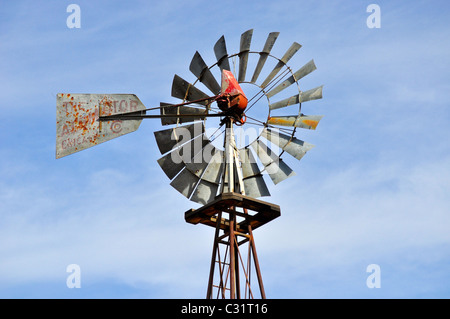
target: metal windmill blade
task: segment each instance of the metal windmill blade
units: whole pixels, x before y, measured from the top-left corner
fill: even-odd
[[[185,101],[195,101],[208,98],[209,96],[194,86],[177,75],[175,75],[173,80],[172,87],[171,96],[181,99]],[[201,104],[207,105],[209,101],[205,100],[206,101],[200,101],[196,103]]]
[[[295,173],[287,164],[283,162],[281,158],[277,155],[260,140],[256,140],[250,145],[254,150],[264,166],[265,169],[268,173],[275,185],[287,178],[295,175]]]
[[[320,120],[324,117],[321,115],[314,115],[310,116],[301,114],[297,116],[284,116],[270,117],[267,122],[269,124],[278,126],[282,126],[297,127],[306,129],[315,130]]]
[[[252,29],[245,32],[241,35],[240,47],[239,58],[239,72],[238,81],[240,82],[244,82],[245,80],[246,73],[250,48],[251,41],[253,33],[253,29]]]
[[[265,87],[270,83],[270,82],[278,73],[287,63],[301,47],[300,43],[294,42],[291,46],[286,52],[283,57],[282,57],[274,68],[264,81],[262,82],[260,86],[264,88]]]
[[[198,80],[204,84],[213,94],[218,94],[220,91],[220,87],[218,83],[214,77],[206,64],[200,54],[196,52],[192,60],[189,68],[192,73],[196,76]]]
[[[230,65],[229,63],[227,50],[224,36],[222,36],[216,43],[214,47],[214,51],[217,59],[218,65],[221,70],[226,69],[226,70],[230,70]]]
[[[160,114],[164,116],[171,115],[173,117],[161,117],[161,125],[168,125],[181,124],[189,122],[192,122],[205,119],[205,115],[209,112],[205,109],[198,108],[186,106],[177,106],[173,104],[160,102]],[[188,117],[182,117],[182,115],[193,115]]]
[[[74,94],[58,93],[56,99],[56,158],[60,158],[80,151],[135,131],[139,128],[142,118],[138,118],[125,122],[114,120],[102,122],[98,120],[100,116],[109,116],[126,112],[133,114],[145,114],[145,107],[136,95],[132,94]]]
[[[290,77],[286,80],[271,90],[266,94],[268,98],[269,98],[280,92],[301,79],[315,70],[316,70],[316,66],[315,65],[314,60],[311,60],[297,71]]]
[[[257,80],[272,49],[279,34],[279,32],[271,32],[268,36],[263,49],[259,54],[260,56],[258,62],[251,80],[252,83],[255,83]]]
[[[256,198],[266,196],[270,196],[270,193],[264,180],[262,174],[261,170],[259,169],[255,159],[252,154],[249,148],[244,148],[239,150],[242,163],[243,179],[245,191],[246,195]]]
[[[322,90],[323,86],[320,86],[315,88],[290,97],[274,103],[272,103],[268,106],[271,110],[285,107],[287,106],[318,99],[322,99]]]
[[[307,151],[311,150],[315,146],[291,136],[286,135],[279,132],[275,132],[268,128],[264,128],[261,135],[262,136],[272,143],[276,144],[280,148],[288,153],[295,158],[299,160],[305,155]]]

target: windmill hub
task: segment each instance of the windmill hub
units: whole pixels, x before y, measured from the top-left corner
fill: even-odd
[[[241,125],[245,123],[245,116],[244,112],[248,104],[248,100],[238,82],[233,75],[231,71],[224,69],[223,68],[222,73],[221,94],[217,97],[216,101],[218,106],[221,110],[227,114],[227,117],[232,119],[236,124]]]

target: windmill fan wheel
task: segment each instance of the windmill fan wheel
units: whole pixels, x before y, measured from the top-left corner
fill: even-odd
[[[296,173],[280,158],[286,153],[299,160],[314,146],[295,137],[298,128],[315,130],[322,117],[321,115],[306,115],[302,113],[302,103],[322,98],[322,86],[302,91],[299,81],[316,69],[315,62],[311,60],[295,71],[287,63],[302,46],[295,41],[279,59],[270,53],[280,33],[274,32],[269,34],[261,51],[250,51],[253,30],[248,30],[241,35],[238,53],[228,54],[224,35],[214,44],[216,62],[208,66],[198,51],[194,54],[189,69],[196,79],[192,84],[176,74],[173,79],[171,96],[183,102],[174,104],[161,102],[161,112],[165,117],[161,118],[161,124],[170,128],[155,132],[156,141],[162,156],[158,162],[174,188],[189,199],[200,204],[206,204],[214,199],[219,193],[234,192],[256,198],[270,195],[264,176],[268,176],[275,185]],[[212,113],[220,116],[211,118]],[[252,67],[253,73],[246,72]],[[221,76],[220,85],[217,78]],[[284,112],[291,112],[287,116]]]

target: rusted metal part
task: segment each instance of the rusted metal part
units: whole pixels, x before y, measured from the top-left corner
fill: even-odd
[[[128,121],[114,120],[99,122],[99,116],[111,115],[126,112],[135,112],[145,110],[145,106],[141,102],[135,94],[74,94],[58,93],[56,100],[57,104],[56,113],[56,159],[91,147],[137,130],[141,122],[140,119]]]
[[[217,100],[219,108],[225,111],[232,108],[235,113],[242,114],[247,106],[248,100],[238,82],[233,75],[231,71],[226,70],[222,70],[221,87],[221,94],[225,96],[224,103],[220,100]]]
[[[250,236],[252,242],[250,246],[251,248],[255,266],[256,270],[257,277],[259,285],[261,296],[262,299],[266,299],[266,296],[262,278],[262,273],[259,264],[259,260],[257,254],[254,238],[251,225],[248,225],[248,232]],[[245,208],[245,210],[247,214],[247,210]]]
[[[269,117],[267,123],[271,125],[284,126],[289,126],[302,128],[307,129],[315,130],[323,116],[321,115],[302,115],[298,116],[285,116]]]
[[[212,298],[213,294],[212,295],[213,289],[214,271],[216,267],[216,256],[218,255],[219,243],[220,225],[222,218],[222,213],[223,212],[219,211],[216,220],[216,226],[214,239],[213,250],[210,266],[210,273],[208,282],[207,295],[206,299]],[[218,262],[220,282],[219,281],[220,288],[219,293],[221,292],[222,298],[225,298],[225,289],[223,283],[224,282],[223,277],[223,273],[222,262],[220,258],[220,253],[218,257]]]
[[[221,193],[212,201],[205,205],[195,210],[191,209],[185,212],[185,221],[192,224],[202,224],[213,227],[217,227],[215,222],[210,219],[220,211],[225,212],[229,212],[231,207],[236,207],[243,208],[252,211],[246,214],[237,212],[236,213],[238,217],[245,218],[237,224],[237,230],[243,233],[247,233],[247,226],[251,225],[252,229],[254,230],[262,226],[280,216],[280,206],[237,193]],[[222,223],[219,228],[226,230],[227,226],[227,223]]]
[[[253,234],[253,230],[267,223],[280,216],[280,206],[261,201],[236,193],[226,193],[218,196],[211,202],[196,210],[191,209],[184,214],[187,222],[194,224],[200,223],[215,228],[214,240],[207,291],[207,299],[214,299],[214,288],[217,288],[216,298],[240,299],[245,298],[255,298],[256,291],[251,279],[252,267],[254,267],[261,298],[265,299],[266,297]],[[218,284],[214,285],[215,271],[218,267]],[[245,247],[244,243],[248,245],[247,253],[243,254]],[[220,245],[225,246],[225,250],[219,249]]]

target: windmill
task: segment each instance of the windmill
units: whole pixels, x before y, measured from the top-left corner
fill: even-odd
[[[280,33],[275,31],[269,34],[261,51],[250,50],[253,30],[248,30],[241,35],[238,53],[228,54],[224,35],[214,45],[215,62],[208,66],[198,51],[194,53],[189,69],[196,79],[191,83],[176,74],[173,79],[171,95],[180,101],[176,104],[161,102],[159,107],[147,108],[134,94],[57,94],[57,122],[56,157],[60,158],[137,130],[144,118],[160,119],[162,125],[170,127],[154,132],[157,145],[162,155],[158,160],[159,165],[170,180],[170,185],[186,197],[203,206],[185,212],[185,222],[213,227],[215,231],[206,298],[255,298],[259,289],[260,298],[266,298],[261,272],[257,255],[253,231],[280,216],[280,206],[257,199],[270,195],[265,178],[276,184],[296,174],[280,157],[286,153],[299,160],[314,146],[295,137],[298,128],[315,130],[322,116],[302,114],[302,103],[322,98],[322,86],[302,91],[299,81],[317,68],[314,61],[310,61],[295,71],[287,63],[302,46],[295,41],[279,59],[270,53]],[[249,137],[242,138],[242,128],[257,128],[255,136],[247,142]],[[244,85],[252,87],[255,93],[251,96],[243,89]],[[246,74],[252,62],[254,69],[252,74]],[[257,290],[251,280],[256,274]],[[291,115],[277,114],[289,109]],[[156,110],[160,114],[148,114]]]

